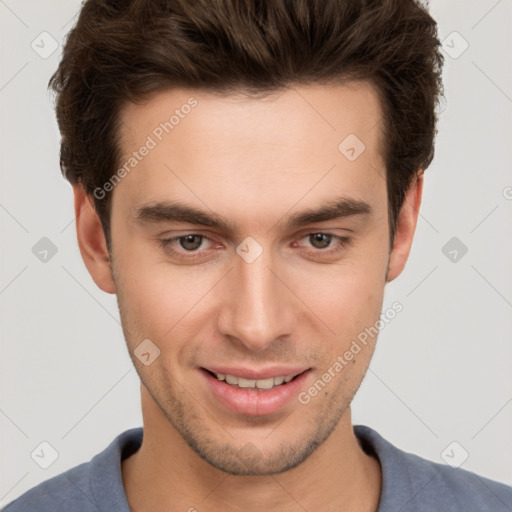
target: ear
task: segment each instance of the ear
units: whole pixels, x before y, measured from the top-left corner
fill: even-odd
[[[386,281],[390,282],[400,275],[404,268],[409,255],[416,227],[422,197],[423,185],[423,169],[416,174],[407,192],[398,217],[395,236],[392,250],[390,256]]]
[[[93,205],[92,200],[85,192],[84,187],[78,184],[73,186],[74,198],[74,206],[76,222],[77,238],[80,251],[83,260],[92,278],[98,287],[107,293],[116,294],[115,284],[112,278],[112,273],[110,257],[108,251],[104,232],[98,215]]]

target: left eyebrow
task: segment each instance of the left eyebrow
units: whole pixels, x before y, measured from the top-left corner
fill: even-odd
[[[359,215],[368,216],[372,214],[372,208],[367,202],[350,198],[339,198],[327,203],[327,205],[319,209],[311,209],[294,215],[288,218],[285,222],[285,227],[291,229],[299,227],[307,224],[316,223],[342,218]]]
[[[134,220],[140,224],[174,222],[183,222],[198,225],[217,228],[232,233],[236,231],[235,226],[227,220],[211,212],[177,202],[164,201],[143,205],[135,209]],[[283,229],[294,229],[304,225],[342,218],[360,215],[369,216],[372,212],[370,205],[363,201],[344,197],[329,201],[324,207],[306,210],[282,219],[278,224],[283,225]]]

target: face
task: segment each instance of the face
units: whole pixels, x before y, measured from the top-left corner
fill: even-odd
[[[367,82],[340,86],[304,86],[256,99],[241,95],[216,95],[203,91],[180,89],[160,93],[144,104],[126,106],[121,112],[123,160],[127,171],[114,188],[112,199],[112,270],[126,342],[140,379],[172,429],[199,455],[215,467],[234,474],[271,474],[296,466],[325,441],[347,411],[369,365],[376,339],[369,339],[341,368],[337,364],[359,334],[379,320],[390,259],[385,170],[381,155],[380,108],[376,91]]]

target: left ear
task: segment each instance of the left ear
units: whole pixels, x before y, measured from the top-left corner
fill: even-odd
[[[403,271],[409,255],[416,227],[422,197],[423,185],[423,170],[420,169],[414,178],[407,192],[398,217],[393,247],[390,256],[386,281],[389,282],[395,279]]]

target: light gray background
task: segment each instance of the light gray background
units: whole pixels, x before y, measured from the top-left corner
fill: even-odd
[[[512,4],[511,0],[435,0],[430,9],[439,23],[441,36],[453,56],[460,52],[465,39],[470,47],[456,59],[446,55],[445,73],[446,101],[440,124],[435,160],[426,173],[424,197],[415,243],[405,272],[387,288],[384,310],[398,299],[405,308],[381,333],[374,359],[353,406],[354,423],[368,424],[401,448],[439,462],[446,447],[457,440],[452,457],[461,458],[465,449],[470,455],[461,467],[512,485],[512,283],[511,64],[511,33]],[[1,328],[1,467],[0,506],[38,483],[94,456],[122,431],[141,424],[138,378],[125,348],[115,297],[101,292],[92,281],[80,257],[76,239],[71,186],[60,176],[58,161],[59,135],[46,85],[60,58],[60,48],[45,60],[30,47],[45,37],[45,49],[51,48],[46,31],[61,45],[81,2],[65,0],[40,2],[0,0],[2,67],[0,81],[2,161],[0,197],[1,249],[0,286]],[[60,457],[47,469],[40,468],[30,456],[43,440],[53,445]],[[44,264],[31,251],[40,238],[47,237],[57,246],[58,253]],[[454,263],[443,254],[442,247],[454,236],[468,247],[467,254]]]

